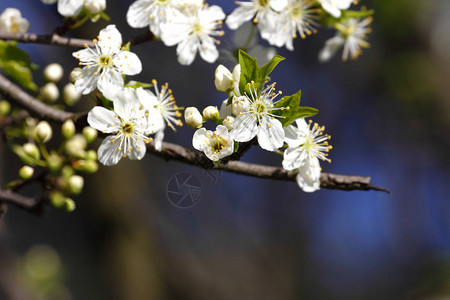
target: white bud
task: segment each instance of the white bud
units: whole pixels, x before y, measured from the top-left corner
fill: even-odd
[[[67,180],[67,184],[66,188],[69,193],[72,194],[77,194],[81,193],[82,190],[84,185],[84,178],[78,175],[73,175]]]
[[[73,83],[78,79],[81,78],[82,74],[82,69],[78,67],[77,67],[75,68],[71,71],[71,72],[69,76],[69,80]]]
[[[222,92],[226,92],[231,90],[233,87],[233,77],[231,73],[225,66],[221,65],[220,65],[216,68],[215,73],[215,85],[217,90]]]
[[[228,116],[223,120],[223,124],[230,132],[233,129],[234,119],[232,116]]]
[[[87,127],[84,127],[82,132],[84,137],[86,138],[87,143],[91,143],[92,142],[96,139],[98,134],[97,130],[89,126],[85,126]]]
[[[44,143],[51,139],[52,135],[52,129],[48,122],[46,121],[42,121],[38,123],[34,130],[34,139],[39,142],[43,142]]]
[[[38,148],[35,144],[31,143],[25,143],[23,146],[24,153],[30,157],[31,157],[36,160],[40,158],[40,152]]]
[[[6,8],[0,15],[0,32],[17,33],[23,34],[27,32],[29,28],[30,24],[26,19],[22,17],[20,10],[13,8]]]
[[[69,83],[65,85],[63,89],[63,99],[65,103],[66,104],[70,106],[74,105],[77,101],[78,102],[81,97],[81,94],[77,92],[74,84],[70,83]]]
[[[84,3],[84,7],[92,14],[97,14],[105,10],[106,8],[106,0],[85,0]]]
[[[217,107],[213,106],[207,106],[203,111],[203,117],[208,120],[213,120],[218,117],[219,117],[219,112]]]
[[[237,64],[234,68],[232,73],[234,85],[235,94],[240,95],[239,88],[239,84],[241,72],[241,68],[240,64]]]
[[[28,179],[32,177],[34,173],[34,169],[32,167],[28,166],[24,166],[19,170],[19,174],[20,178],[24,179]]]
[[[62,134],[64,138],[68,139],[72,137],[75,133],[76,130],[74,122],[72,120],[68,120],[64,122],[62,126]]]
[[[239,115],[247,110],[250,104],[247,98],[248,97],[242,96],[238,97],[233,98],[232,103],[232,112],[235,116],[239,116]]]
[[[62,67],[60,64],[56,63],[51,63],[53,64],[49,64],[44,70],[44,76],[47,81],[51,82],[55,82],[55,83],[61,80],[63,76],[64,72]]]
[[[199,128],[202,126],[203,120],[202,116],[196,107],[189,107],[185,109],[184,118],[185,116],[185,123],[190,126],[194,128]]]
[[[78,157],[83,157],[87,154],[85,150],[87,146],[87,142],[85,137],[84,136],[80,134],[76,134],[67,141],[65,147],[66,152],[69,156]]]
[[[41,87],[40,90],[40,95],[42,99],[48,102],[54,102],[58,99],[60,95],[58,87],[52,82],[50,82]]]

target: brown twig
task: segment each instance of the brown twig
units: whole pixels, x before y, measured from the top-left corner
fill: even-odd
[[[1,190],[0,188],[0,200],[1,202],[11,204],[24,209],[26,210],[33,211],[37,212],[40,211],[40,206],[42,203],[42,199],[40,198],[34,198],[26,197],[8,190]]]
[[[23,43],[28,43],[43,44],[65,46],[79,48],[85,47],[86,45],[90,47],[94,47],[94,44],[92,40],[73,38],[63,37],[56,34],[47,35],[49,34],[42,35],[31,33],[20,34],[16,34],[4,32],[0,32],[0,40],[6,40],[17,41]]]

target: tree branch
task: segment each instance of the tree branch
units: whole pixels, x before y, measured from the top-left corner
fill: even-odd
[[[26,210],[35,211],[40,211],[40,206],[42,202],[42,198],[34,198],[26,197],[16,193],[14,193],[8,190],[1,190],[0,188],[0,202],[8,203],[24,209]]]
[[[94,47],[94,44],[92,40],[73,38],[63,37],[56,34],[45,34],[41,35],[32,33],[18,34],[9,33],[5,32],[0,32],[0,39],[4,40],[17,41],[23,43],[30,43],[41,44],[56,45],[72,47],[78,48],[82,48],[86,45],[90,47]]]

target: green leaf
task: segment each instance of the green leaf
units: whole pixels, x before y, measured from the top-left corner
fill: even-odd
[[[284,127],[288,126],[298,118],[310,117],[315,115],[319,112],[317,109],[309,107],[300,107],[301,91],[300,89],[297,93],[290,96],[285,96],[278,102],[273,107],[280,108],[284,108],[277,111],[276,114],[283,117],[279,119],[283,126]]]
[[[268,76],[280,62],[284,60],[285,58],[279,55],[275,55],[270,61],[262,66],[259,70],[258,75],[259,79],[265,82],[266,77],[268,77]]]
[[[111,21],[110,20],[109,14],[108,16],[104,11],[100,12],[99,14],[101,18],[107,21]]]
[[[149,83],[147,83],[136,81],[131,81],[124,85],[124,87],[131,87],[135,89],[142,87],[143,88],[149,88],[153,87],[153,84]]]
[[[351,18],[365,18],[370,16],[374,14],[375,12],[373,9],[371,10],[363,10],[359,11],[351,10],[345,10],[341,11],[341,19],[347,20]]]
[[[256,81],[258,77],[258,72],[259,68],[257,64],[256,59],[252,57],[244,51],[243,50],[239,50],[239,54],[238,54],[240,66],[241,66],[241,72],[239,84],[239,89],[242,96],[246,90],[247,84],[251,82],[252,81]]]
[[[36,91],[38,90],[38,86],[33,82],[33,80],[30,68],[25,66],[20,65],[17,61],[8,61],[6,62],[0,62],[0,68],[8,75],[24,88],[29,90]]]
[[[125,44],[122,48],[123,50],[127,51],[131,50],[130,49],[131,42],[129,42]]]
[[[4,41],[0,40],[0,67],[3,71],[17,82],[23,87],[30,90],[36,91],[38,88],[36,84],[33,81],[31,70],[37,67],[33,64],[32,64],[28,54],[24,51],[17,47],[15,43],[8,43]]]

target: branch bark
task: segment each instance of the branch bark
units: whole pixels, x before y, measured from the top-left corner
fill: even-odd
[[[0,188],[0,202],[7,203],[11,204],[29,211],[39,211],[40,204],[42,203],[42,199],[40,198],[34,198],[26,197],[8,190],[1,190]]]

